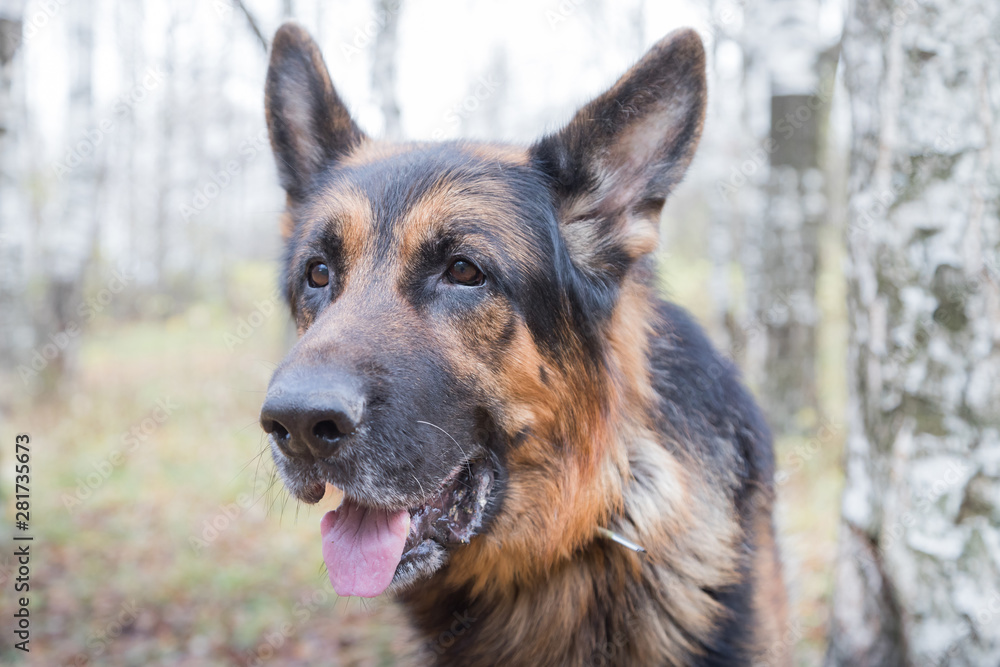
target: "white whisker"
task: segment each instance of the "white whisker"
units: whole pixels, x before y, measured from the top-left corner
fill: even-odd
[[[462,452],[465,459],[465,464],[471,477],[473,475],[472,471],[470,458],[458,441],[449,433],[441,427],[427,421],[417,420],[417,423],[424,424],[436,428],[449,437],[459,448]]]

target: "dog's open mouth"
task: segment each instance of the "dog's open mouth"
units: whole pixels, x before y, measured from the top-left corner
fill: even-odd
[[[404,585],[424,571],[433,571],[443,563],[447,546],[468,543],[482,525],[495,484],[495,470],[485,458],[463,464],[452,471],[435,492],[416,506],[394,510],[363,506],[346,497],[340,507],[324,516],[321,523],[324,559],[334,590],[341,596],[375,597],[385,591],[391,584]]]

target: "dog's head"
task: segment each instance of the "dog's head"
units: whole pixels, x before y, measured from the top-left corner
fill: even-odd
[[[323,518],[324,556],[339,594],[370,596],[429,577],[457,554],[488,542],[494,550],[539,539],[570,543],[593,528],[594,512],[611,502],[598,484],[605,461],[598,423],[607,419],[617,371],[609,361],[609,330],[626,292],[657,243],[659,214],[665,199],[690,162],[701,131],[705,101],[704,53],[693,31],[674,32],[659,43],[607,92],[581,109],[566,127],[526,148],[460,142],[387,144],[372,140],[360,130],[336,92],[316,44],[298,26],[286,25],[275,35],[266,87],[267,123],[288,205],[282,228],[287,244],[283,283],[301,337],[271,379],[260,419],[287,490],[306,503],[319,501],[328,482],[344,490],[343,506]]]

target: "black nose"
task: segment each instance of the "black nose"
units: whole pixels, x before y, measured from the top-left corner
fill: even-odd
[[[359,381],[349,375],[321,369],[313,371],[296,370],[291,372],[279,372],[272,380],[261,413],[260,420],[263,430],[273,436],[278,446],[286,455],[301,458],[325,458],[331,456],[344,440],[356,431],[361,422],[364,405],[364,398]]]

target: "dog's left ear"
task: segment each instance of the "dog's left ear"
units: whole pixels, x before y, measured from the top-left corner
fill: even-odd
[[[366,138],[354,121],[346,106],[336,92],[318,46],[303,28],[293,23],[286,23],[278,29],[273,40],[265,92],[265,106],[268,129],[282,185],[292,201],[298,203],[306,198],[314,176],[327,166],[343,157]]]
[[[637,258],[657,248],[659,216],[666,197],[683,176],[693,156],[701,134],[706,104],[705,55],[701,40],[692,29],[674,31],[659,42],[611,88],[578,111],[567,127],[540,140],[531,149],[533,163],[549,176],[556,195],[562,231],[576,265],[589,272],[623,274]]]

